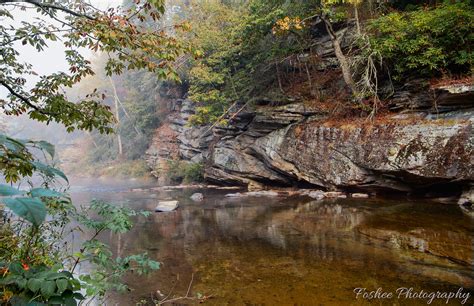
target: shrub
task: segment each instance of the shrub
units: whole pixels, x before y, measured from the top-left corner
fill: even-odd
[[[472,64],[474,57],[473,45],[474,39],[474,12],[471,6],[465,3],[457,3],[453,4],[444,4],[434,8],[423,8],[410,12],[394,12],[370,22],[368,28],[371,34],[371,45],[380,52],[397,80],[408,75],[427,77],[448,73],[456,74],[469,73],[472,69]]]
[[[177,184],[182,183],[198,183],[204,181],[203,170],[203,165],[200,163],[195,163],[183,161],[168,161],[168,168],[164,174],[162,175],[172,182]]]
[[[203,165],[200,163],[188,163],[184,168],[184,182],[186,183],[197,182],[201,182],[204,180],[203,171]]]

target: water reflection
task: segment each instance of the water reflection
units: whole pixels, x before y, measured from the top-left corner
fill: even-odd
[[[132,306],[140,299],[149,299],[158,290],[166,294],[171,290],[177,295],[184,295],[192,275],[195,275],[192,289],[193,293],[211,294],[215,297],[205,303],[219,305],[310,305],[319,304],[330,305],[353,304],[357,302],[352,291],[356,287],[391,290],[403,286],[432,291],[440,290],[447,291],[474,287],[473,262],[473,220],[454,206],[394,201],[364,200],[310,201],[305,199],[259,198],[225,199],[222,192],[205,191],[205,202],[195,204],[188,199],[192,191],[159,192],[152,191],[114,192],[79,192],[74,195],[77,201],[84,202],[93,197],[122,203],[137,209],[153,210],[158,199],[180,199],[180,207],[178,211],[137,218],[137,226],[127,235],[101,237],[120,255],[147,251],[151,257],[163,263],[163,268],[145,280],[131,276],[126,279],[135,291],[125,296],[113,296],[109,302]],[[390,305],[427,304],[423,301],[390,300]]]

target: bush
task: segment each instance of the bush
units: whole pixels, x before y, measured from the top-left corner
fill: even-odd
[[[195,163],[183,161],[168,161],[168,168],[166,172],[162,174],[165,177],[172,182],[177,184],[184,183],[196,183],[203,182],[204,178],[203,171],[203,165],[200,163]]]
[[[182,180],[186,183],[198,182],[202,182],[204,180],[203,171],[203,165],[200,163],[188,163],[184,168],[184,180]]]
[[[473,43],[474,39],[474,12],[471,6],[465,3],[457,3],[453,4],[444,4],[431,9],[422,8],[412,12],[394,12],[370,22],[368,27],[371,34],[371,43],[375,50],[379,51],[393,73],[396,80],[400,80],[408,75],[427,77],[448,73],[453,74],[469,73],[472,69],[472,64],[474,57]]]

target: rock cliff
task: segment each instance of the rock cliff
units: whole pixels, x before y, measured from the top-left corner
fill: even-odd
[[[474,178],[473,156],[474,140],[473,128],[474,116],[474,86],[437,90],[429,108],[421,95],[414,96],[410,93],[399,93],[392,102],[394,107],[398,107],[403,103],[411,103],[411,112],[390,114],[372,122],[360,119],[349,122],[338,122],[330,119],[329,114],[299,102],[277,107],[261,106],[252,111],[242,112],[231,121],[227,127],[186,127],[186,120],[193,112],[193,103],[187,100],[178,101],[179,107],[167,126],[161,128],[173,131],[173,136],[163,137],[165,133],[158,131],[153,144],[148,153],[148,160],[152,168],[156,169],[162,160],[175,156],[183,160],[204,163],[206,180],[224,184],[234,184],[258,188],[266,186],[313,186],[331,190],[339,189],[370,190],[394,190],[408,192],[441,190],[446,187],[460,192],[463,187],[468,189]],[[169,146],[174,147],[171,154]]]

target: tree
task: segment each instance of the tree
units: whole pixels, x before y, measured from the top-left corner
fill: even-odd
[[[367,27],[370,34],[370,41],[374,49],[382,54],[396,81],[405,80],[407,76],[424,77],[455,76],[472,74],[474,70],[474,35],[474,10],[469,2],[457,2],[438,5],[431,7],[425,7],[407,12],[401,12],[395,11],[370,22]]]
[[[352,72],[347,58],[344,54],[340,43],[340,39],[335,32],[331,23],[330,19],[323,13],[321,16],[331,40],[334,50],[336,57],[338,60],[343,76],[344,80],[346,84],[351,90],[352,94],[356,94],[357,92],[356,86],[352,76]]]
[[[334,6],[341,4],[349,4],[353,6],[354,10],[354,15],[356,22],[356,32],[359,37],[361,34],[361,26],[360,24],[358,7],[362,0],[323,0],[316,16],[318,15],[324,23],[333,45],[334,51],[342,72],[343,78],[346,84],[350,89],[353,95],[358,96],[358,92],[356,84],[353,77],[353,73],[348,59],[344,53],[341,46],[340,39],[335,32],[331,22],[334,16]]]
[[[84,77],[94,74],[89,61],[77,50],[83,48],[107,54],[108,58],[105,67],[107,75],[120,74],[125,69],[145,69],[156,74],[161,78],[178,79],[171,64],[186,47],[175,38],[170,36],[162,29],[152,29],[143,24],[148,20],[157,21],[164,12],[164,0],[136,1],[134,5],[128,8],[111,8],[103,12],[85,1],[74,1],[0,0],[0,17],[7,21],[0,24],[0,85],[9,92],[7,99],[0,100],[0,109],[10,116],[28,113],[31,118],[48,123],[54,121],[64,124],[69,132],[75,129],[91,130],[96,129],[103,133],[111,133],[114,117],[109,108],[101,103],[105,96],[94,90],[76,103],[71,102],[62,90],[68,88],[81,81]],[[19,63],[18,43],[31,45],[41,52],[47,50],[47,42],[62,40],[65,50],[65,58],[69,66],[69,72],[62,72],[39,76],[39,80],[29,91],[25,77],[29,75],[35,75],[31,63]],[[13,21],[12,8],[37,12],[40,18],[33,21],[22,21],[20,25],[8,25],[8,20]],[[176,29],[185,29],[183,25],[177,25]]]

